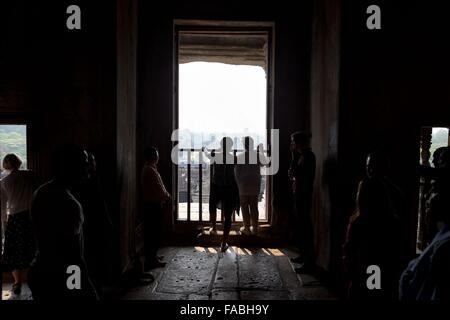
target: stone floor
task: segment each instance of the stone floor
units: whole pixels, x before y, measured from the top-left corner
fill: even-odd
[[[156,269],[152,272],[156,280],[151,284],[130,289],[123,295],[122,299],[133,300],[282,300],[332,300],[336,299],[325,286],[312,276],[305,274],[299,275],[295,273],[289,258],[295,256],[295,253],[287,249],[265,248],[245,248],[232,246],[224,253],[218,252],[218,248],[212,247],[173,247],[165,248],[159,252],[168,263],[165,269]]]
[[[5,282],[2,283],[2,300],[32,300],[32,295],[30,290],[27,284],[23,285],[21,294],[19,295],[14,294],[11,290],[12,283],[12,279],[9,279],[9,277],[4,277]]]
[[[320,281],[311,275],[295,273],[289,258],[296,256],[295,252],[288,249],[231,246],[225,253],[218,252],[218,247],[190,247],[167,247],[160,250],[159,255],[164,255],[164,260],[168,262],[165,268],[156,269],[151,272],[155,278],[154,282],[142,281],[137,285],[124,288],[108,288],[115,293],[111,295],[114,299],[137,300],[335,300],[336,298]],[[5,273],[2,294],[3,300],[32,300],[29,288],[25,285],[20,296],[10,292],[11,284],[9,277]]]

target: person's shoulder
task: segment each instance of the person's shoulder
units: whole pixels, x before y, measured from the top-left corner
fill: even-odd
[[[142,169],[142,173],[144,174],[148,174],[157,173],[157,169],[153,166],[148,164],[145,164]]]
[[[10,178],[10,174],[9,174],[5,176],[1,179],[0,180],[0,185],[4,185],[3,186],[8,182]]]
[[[365,229],[368,224],[369,224],[366,218],[367,217],[362,216],[358,214],[354,214],[349,218],[348,227],[354,230],[356,230]]]
[[[308,149],[308,153],[307,153],[311,158],[315,159],[316,155],[315,157],[315,154],[312,149]]]
[[[35,195],[39,195],[41,196],[48,195],[63,194],[67,193],[66,189],[63,188],[58,186],[53,180],[51,180],[47,182],[38,187],[36,191],[35,190]]]
[[[20,170],[19,172],[21,176],[25,178],[25,179],[34,180],[36,177],[36,175],[34,171],[28,170]]]

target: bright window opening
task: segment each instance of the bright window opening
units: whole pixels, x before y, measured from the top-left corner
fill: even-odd
[[[0,165],[2,178],[5,173],[3,170],[3,159],[6,154],[10,153],[14,153],[19,156],[22,161],[22,169],[26,169],[28,167],[27,162],[27,144],[26,135],[27,125],[22,125],[0,124],[0,159],[1,163]]]
[[[255,149],[258,145],[267,151],[267,107],[268,87],[267,62],[268,32],[246,32],[242,35],[238,32],[179,31],[178,56],[178,121],[177,126],[179,130],[178,147],[183,151],[179,153],[177,172],[177,189],[178,221],[209,221],[210,164],[207,158],[202,166],[198,164],[202,148],[219,149],[221,139],[226,136],[233,140],[233,149],[236,155],[243,151],[243,138],[249,136],[253,138]],[[268,221],[267,202],[268,176],[262,176],[258,207],[260,221]],[[242,221],[242,214],[232,216],[235,221]],[[223,218],[220,209],[217,209],[217,221]],[[189,156],[192,164],[188,164]]]

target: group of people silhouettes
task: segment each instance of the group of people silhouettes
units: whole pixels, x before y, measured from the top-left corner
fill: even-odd
[[[348,277],[348,299],[386,299],[408,301],[450,300],[450,178],[450,146],[436,150],[434,157],[434,167],[420,166],[419,173],[431,180],[431,187],[426,194],[426,225],[422,227],[427,231],[429,241],[424,249],[418,256],[408,263],[411,258],[408,254],[408,243],[405,239],[402,224],[406,216],[406,203],[400,189],[391,182],[387,175],[388,163],[387,156],[381,152],[372,153],[367,157],[366,168],[366,176],[359,184],[356,200],[356,213],[349,218],[343,258]],[[369,266],[377,266],[381,273],[381,288],[374,290],[367,284]]]
[[[112,236],[112,227],[96,174],[96,165],[94,156],[77,145],[64,145],[56,149],[53,166],[54,174],[51,180],[39,187],[34,172],[27,170],[21,170],[21,161],[16,154],[8,154],[3,158],[3,168],[9,172],[1,181],[2,213],[8,213],[5,225],[4,247],[2,259],[2,271],[12,271],[14,282],[12,290],[16,295],[21,293],[22,285],[27,278],[34,300],[75,299],[97,299],[102,296],[102,286],[108,273],[108,250]],[[67,286],[68,270],[72,265],[79,274],[80,286],[79,290],[72,290]]]
[[[97,176],[95,158],[81,147],[74,145],[64,145],[56,149],[53,166],[54,177],[40,186],[33,171],[21,170],[21,160],[16,154],[7,154],[3,160],[3,167],[7,172],[0,182],[4,244],[2,265],[3,271],[11,271],[14,279],[12,291],[18,295],[26,278],[35,300],[62,299],[97,299],[102,296],[102,286],[108,273],[106,248],[111,245],[112,225]],[[383,152],[370,153],[366,160],[366,174],[358,185],[355,213],[350,217],[343,246],[343,262],[348,282],[348,299],[450,300],[450,147],[443,147],[434,152],[433,167],[421,166],[418,172],[430,182],[425,194],[426,248],[411,262],[402,222],[407,216],[406,200],[402,192],[388,177],[388,158]],[[224,218],[221,251],[227,252],[233,212],[241,210],[244,224],[240,229],[242,235],[257,235],[259,223],[258,200],[261,190],[261,170],[268,162],[261,149],[255,147],[251,136],[243,139],[244,151],[238,154],[232,149],[232,138],[224,137],[219,149],[205,152],[210,161],[210,183],[209,206],[211,225],[210,234],[217,234],[217,209],[221,208]],[[300,255],[291,261],[302,266],[294,270],[299,273],[310,273],[317,269],[311,211],[316,165],[316,159],[311,147],[311,134],[301,131],[292,134],[290,148],[292,156],[288,173],[293,199],[297,235],[296,242]],[[145,162],[141,174],[141,187],[144,216],[145,252],[144,271],[166,266],[158,254],[160,233],[166,207],[172,208],[172,199],[157,169],[159,154],[155,146],[144,149]],[[67,286],[67,266],[77,266],[81,275],[81,290],[70,290]],[[376,266],[382,271],[382,286],[377,291],[367,285],[369,266]]]
[[[258,199],[261,187],[261,176],[260,167],[268,163],[262,152],[254,149],[254,141],[250,136],[243,139],[244,151],[236,156],[233,150],[233,139],[224,136],[221,140],[220,149],[208,151],[203,149],[210,162],[210,180],[209,209],[211,224],[210,234],[217,234],[217,209],[221,209],[224,218],[221,251],[225,252],[228,248],[228,239],[231,228],[233,212],[237,212],[241,209],[243,217],[243,226],[240,230],[243,235],[257,234],[259,224]],[[148,220],[145,224],[145,228],[148,229],[145,246],[151,250],[146,252],[146,260],[150,261],[148,269],[154,266],[165,266],[157,257],[158,240],[156,234],[152,231],[155,225],[159,225],[162,218],[162,211],[164,206],[171,198],[162,181],[156,167],[158,160],[158,152],[156,148],[148,147],[144,153],[146,162],[142,171],[142,184],[145,206],[145,215]]]

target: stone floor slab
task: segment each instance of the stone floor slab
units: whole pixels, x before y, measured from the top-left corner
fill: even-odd
[[[267,291],[254,290],[250,291],[241,291],[241,299],[244,300],[290,300],[290,295],[288,291]]]
[[[214,290],[211,295],[211,300],[240,300],[240,297],[238,292],[236,291],[222,291]]]
[[[237,257],[235,252],[229,249],[225,254],[221,254],[218,265],[215,280],[213,285],[213,289],[234,289],[238,287]]]

